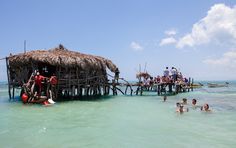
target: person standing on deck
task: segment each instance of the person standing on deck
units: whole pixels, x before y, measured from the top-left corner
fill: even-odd
[[[169,71],[167,66],[163,73],[164,76],[167,77],[169,76]]]
[[[115,77],[114,77],[118,84],[118,82],[120,72],[118,68],[116,68],[115,73]]]
[[[172,78],[174,81],[174,83],[177,79],[177,72],[176,68],[172,67],[171,72]]]
[[[44,76],[40,75],[39,71],[37,71],[36,74],[35,78],[34,76],[35,80],[35,87],[37,92],[37,96],[41,96],[42,87],[42,85],[43,87],[42,82],[45,78]]]
[[[57,98],[56,87],[56,86],[58,82],[58,80],[55,74],[53,73],[49,80],[50,84],[49,93],[50,98],[54,100]]]

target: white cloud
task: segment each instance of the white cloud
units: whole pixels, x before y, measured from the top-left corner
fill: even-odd
[[[207,59],[203,61],[203,63],[213,66],[228,68],[236,68],[236,50],[232,51],[229,51],[225,53],[224,53],[222,57],[217,59]]]
[[[179,39],[176,45],[177,48],[182,48],[186,46],[193,47],[193,46],[205,44],[210,43],[223,44],[230,45],[234,47],[235,47],[236,43],[236,7],[230,8],[232,7],[229,7],[224,4],[214,4],[208,12],[206,17],[205,17],[193,25],[191,33],[186,34],[186,35]]]
[[[133,50],[138,51],[142,51],[143,49],[143,48],[139,43],[132,41],[134,42],[131,42],[130,46]]]
[[[178,32],[174,29],[170,29],[170,30],[165,31],[165,34],[169,36],[176,35],[177,33]]]
[[[172,37],[170,37],[162,39],[160,43],[159,42],[159,46],[161,46],[171,44],[175,44],[176,43],[176,39]]]

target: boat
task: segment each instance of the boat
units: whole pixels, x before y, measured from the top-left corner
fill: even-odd
[[[228,87],[229,83],[227,82],[226,82],[223,84],[211,83],[207,83],[208,87],[211,88],[224,87]]]
[[[194,83],[190,85],[192,86],[190,87],[195,88],[200,88],[205,85],[202,84],[200,83]]]

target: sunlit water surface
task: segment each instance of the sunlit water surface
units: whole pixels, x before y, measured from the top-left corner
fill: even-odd
[[[149,93],[145,92],[143,96],[111,96],[92,101],[74,101],[60,102],[50,107],[46,107],[39,105],[23,105],[20,101],[10,102],[8,100],[7,86],[2,84],[0,86],[0,147],[13,147],[65,147],[112,148],[155,148],[160,147],[181,148],[186,147],[197,148],[201,147],[212,148],[236,147],[236,85],[232,81],[230,86],[225,88],[210,88],[204,87],[189,93],[183,93],[176,96],[169,96],[167,102],[163,102],[161,96],[157,96],[156,93]],[[200,111],[200,109],[193,109],[189,104],[189,112],[180,115],[175,112],[175,103],[181,100],[185,96],[190,104],[192,98],[198,99],[198,104],[202,105],[207,102],[210,106],[212,113],[205,113]]]

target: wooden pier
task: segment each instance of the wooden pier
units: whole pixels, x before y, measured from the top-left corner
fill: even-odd
[[[45,77],[49,78],[55,75],[58,81],[56,85],[52,87],[48,81],[43,81],[44,91],[43,89],[45,95],[49,94],[49,88],[53,89],[53,99],[79,99],[82,97],[109,95],[117,95],[120,93],[123,95],[143,95],[143,91],[155,91],[159,95],[174,95],[182,92],[186,92],[192,90],[191,84],[193,83],[190,78],[187,85],[171,83],[159,83],[148,86],[143,85],[139,79],[139,83],[130,83],[123,78],[117,77],[116,72],[119,68],[109,60],[102,57],[84,54],[77,52],[67,50],[62,44],[57,47],[49,50],[39,50],[31,51],[16,55],[11,55],[6,58],[7,76],[8,77],[9,101],[14,100],[15,96],[15,90],[19,88],[22,90],[21,95],[25,92],[33,94],[33,87],[35,72],[37,70]],[[107,73],[108,68],[114,75],[114,76]]]

